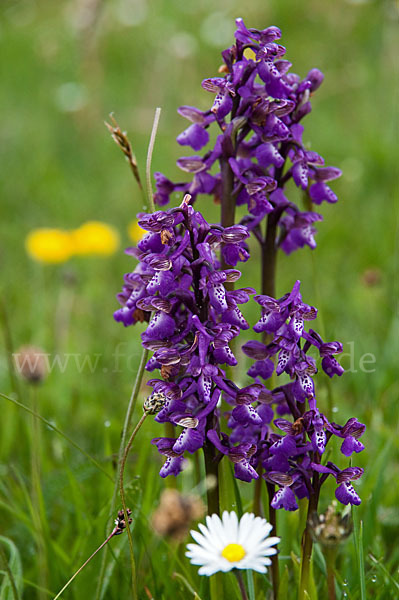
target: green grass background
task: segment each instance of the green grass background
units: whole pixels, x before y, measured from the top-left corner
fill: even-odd
[[[100,354],[96,370],[79,372],[72,360],[64,374],[55,369],[38,391],[36,401],[27,385],[19,382],[21,399],[28,406],[37,401],[38,411],[94,456],[112,476],[123,421],[140,354],[139,327],[125,329],[111,319],[124,272],[132,269],[132,260],[121,251],[129,242],[126,226],[143,207],[127,165],[102,124],[112,110],[128,133],[143,173],[148,141],[155,107],[163,107],[153,160],[153,170],[162,170],[172,179],[183,179],[174,161],[186,152],[174,140],[186,123],[175,111],[181,103],[207,108],[212,98],[200,86],[201,79],[217,74],[221,50],[232,43],[235,17],[242,16],[248,26],[263,28],[274,23],[281,28],[292,70],[303,76],[314,66],[325,72],[325,81],[313,98],[313,111],[306,119],[304,141],[344,174],[334,185],[340,203],[319,207],[326,220],[318,225],[317,250],[304,249],[289,257],[279,257],[277,289],[281,296],[300,278],[304,300],[320,309],[319,329],[329,340],[340,339],[348,356],[341,361],[350,371],[330,385],[335,421],[343,423],[351,415],[366,423],[365,452],[353,460],[366,471],[357,488],[364,501],[356,513],[362,521],[367,598],[398,598],[399,473],[398,458],[398,327],[397,232],[397,147],[395,143],[395,111],[398,44],[394,43],[398,9],[392,1],[297,1],[173,0],[2,0],[0,7],[0,282],[14,348],[31,342],[50,352]],[[43,585],[54,594],[104,538],[113,483],[51,429],[40,425],[41,445],[35,444],[31,416],[1,398],[0,453],[0,534],[13,542],[2,544],[17,580],[24,580],[23,599],[53,597],[34,586]],[[185,560],[183,550],[156,538],[149,519],[165,483],[157,476],[161,460],[149,441],[163,429],[148,421],[138,436],[127,466],[128,503],[134,510],[134,531],[139,577],[156,599],[193,597],[172,574],[181,572],[204,599],[208,596],[207,584]],[[122,237],[122,249],[111,258],[77,258],[62,266],[35,265],[24,251],[24,237],[35,227],[74,228],[93,218],[116,226]],[[340,548],[338,598],[361,598],[359,569],[353,536]],[[300,532],[297,515],[278,513],[282,536],[282,564],[290,567],[289,597],[296,598],[292,553],[299,554]],[[110,543],[118,556],[104,598],[128,598],[128,553],[123,535]],[[98,555],[64,595],[71,599],[94,598],[101,559]],[[40,463],[40,515],[32,505],[31,456]],[[258,283],[257,248],[244,271],[242,285]],[[3,346],[0,365],[0,392],[13,394]],[[315,575],[320,600],[326,597],[320,551],[316,553]],[[325,377],[318,376],[320,405],[327,411],[328,397]],[[193,472],[181,475],[178,486],[187,492],[193,485]],[[320,503],[323,510],[333,497],[333,487],[326,486]],[[244,508],[249,510],[251,494],[248,486],[241,485]],[[378,273],[377,282],[367,286],[364,273],[371,269]],[[376,360],[363,371],[360,360],[370,352]],[[0,600],[13,598],[4,576]],[[215,209],[203,200],[202,211],[215,215]],[[231,597],[236,593],[233,581],[227,578]],[[116,365],[114,355],[118,346],[123,356]],[[244,368],[237,377],[245,383]]]

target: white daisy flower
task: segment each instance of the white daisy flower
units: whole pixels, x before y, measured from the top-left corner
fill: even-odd
[[[268,537],[272,529],[272,525],[262,518],[256,516],[252,513],[244,513],[239,522],[235,512],[223,511],[222,519],[216,514],[206,517],[206,526],[199,524],[200,533],[192,530],[191,535],[198,544],[188,544],[186,555],[194,565],[200,565],[199,574],[209,576],[219,571],[225,572],[235,569],[251,569],[262,573],[266,573],[266,566],[270,565],[271,561],[268,557],[277,553],[277,548],[271,547],[280,542],[280,537]]]

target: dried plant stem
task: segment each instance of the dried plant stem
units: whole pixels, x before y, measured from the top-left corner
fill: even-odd
[[[8,560],[6,555],[0,542],[0,564],[2,568],[7,575],[10,583],[13,596],[15,600],[20,600],[20,598],[15,581],[14,577],[11,570],[9,566]]]
[[[87,565],[94,557],[110,540],[115,534],[118,529],[116,526],[111,533],[106,539],[94,552],[85,562],[74,574],[68,581],[64,586],[52,600],[57,600],[72,582],[76,577]]]
[[[136,404],[142,381],[145,370],[145,366],[148,360],[149,351],[147,349],[143,348],[142,354],[140,360],[139,367],[136,376],[128,406],[126,413],[121,439],[118,460],[120,469],[120,462],[121,462],[126,443],[127,433],[130,427]]]
[[[242,575],[240,571],[236,569],[233,570],[233,571],[238,583],[240,590],[242,598],[242,600],[248,600],[248,596],[247,595],[245,586]]]
[[[47,425],[51,429],[57,433],[76,449],[80,452],[89,460],[107,477],[113,482],[113,477],[89,454],[68,436],[59,429],[49,421],[43,417],[38,413],[27,406],[16,400],[0,392],[0,397],[1,397],[11,402],[17,406],[23,409],[27,412],[31,414],[37,419],[41,421]]]
[[[142,381],[149,352],[147,349],[143,348],[139,366],[133,386],[126,413],[121,438],[118,456],[118,474],[120,471],[121,463],[125,448],[127,433],[130,427],[136,404]],[[105,574],[106,562],[106,553],[104,553],[101,565],[96,594],[96,600],[102,597],[102,588]],[[119,479],[117,475],[114,481],[114,486],[113,495],[111,500],[110,515],[114,515],[119,484]]]
[[[118,471],[123,477],[122,468],[122,462],[124,454],[127,432],[130,426],[145,369],[145,365],[148,359],[149,351],[143,347],[139,368],[137,373],[126,413],[121,439],[118,456]],[[151,165],[153,150],[161,112],[161,108],[156,108],[147,154],[146,167],[146,173],[147,193],[150,212],[155,212],[155,206],[153,196],[151,181]],[[106,564],[106,554],[104,554],[101,565],[96,594],[96,600],[102,598],[104,580]],[[118,477],[116,477],[114,485],[110,514],[114,514],[118,488]],[[134,159],[134,168],[128,156],[133,172],[141,190],[143,190],[139,176],[137,164]],[[131,556],[133,561],[131,533],[128,526],[128,533]],[[124,503],[123,507],[126,517],[126,506]],[[120,474],[119,476],[119,485],[120,483]],[[122,502],[125,501],[123,496]],[[126,143],[124,139],[122,143]],[[118,143],[118,140],[114,140]]]
[[[127,458],[134,440],[139,430],[147,417],[147,413],[144,413],[137,424],[131,435],[122,457],[119,474],[119,488],[122,505],[124,513],[125,522],[129,524],[129,516],[127,512],[124,487],[124,471]],[[131,566],[132,588],[132,599],[137,600],[137,589],[136,570],[132,535],[129,526],[126,526],[129,543]]]
[[[121,130],[112,113],[111,112],[110,117],[112,125],[106,122],[104,122],[115,142],[123,152],[130,167],[135,180],[143,196],[144,200],[146,200],[136,158],[133,152],[132,147],[126,133]]]
[[[147,194],[149,206],[149,210],[154,213],[155,209],[153,194],[151,179],[151,167],[152,157],[155,141],[156,136],[161,112],[161,107],[156,108],[153,124],[147,153],[146,166],[146,172]]]

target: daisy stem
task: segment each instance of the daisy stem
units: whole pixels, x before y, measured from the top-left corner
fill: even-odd
[[[58,593],[53,600],[57,600],[63,593],[76,577],[87,565],[94,557],[110,540],[115,534],[117,530],[116,526],[106,539],[93,553],[77,571],[73,575],[64,586]]]
[[[126,461],[135,437],[147,417],[147,413],[145,412],[140,419],[133,431],[127,444],[120,463],[119,480],[119,488],[122,506],[123,508],[124,516],[129,543],[131,566],[132,590],[132,596],[134,600],[137,600],[137,590],[136,569],[132,536],[129,525],[129,517],[127,510],[124,487],[124,472]]]
[[[242,596],[242,600],[248,600],[248,596],[247,595],[245,586],[242,575],[240,571],[236,569],[233,570],[233,571],[236,577],[240,590]]]
[[[273,600],[278,600],[279,582],[279,569],[278,556],[279,555],[275,554],[270,557],[272,563],[270,568],[271,572],[273,589]],[[273,498],[275,491],[275,486],[271,483],[267,482],[267,488],[269,500],[269,522],[273,527],[271,533],[272,537],[277,535],[277,527],[276,510],[271,506],[271,502]]]

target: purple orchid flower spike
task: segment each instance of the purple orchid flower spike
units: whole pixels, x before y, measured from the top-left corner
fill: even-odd
[[[236,19],[235,45],[222,52],[224,64],[219,71],[221,75],[202,80],[202,88],[214,96],[209,109],[204,111],[192,106],[181,106],[177,112],[191,123],[176,139],[179,144],[205,153],[180,158],[176,163],[185,172],[193,175],[192,182],[175,184],[162,174],[156,173],[156,188],[155,201],[163,206],[175,191],[180,191],[191,194],[194,202],[200,193],[210,196],[219,202],[222,196],[227,173],[233,193],[232,197],[237,205],[246,205],[248,212],[241,223],[249,216],[261,221],[272,213],[280,232],[278,246],[288,254],[306,245],[313,249],[316,245],[314,223],[323,219],[317,212],[305,211],[284,196],[285,188],[290,180],[307,195],[310,203],[337,202],[337,196],[327,184],[342,174],[336,167],[325,166],[323,158],[317,153],[306,148],[302,140],[304,128],[301,122],[311,110],[311,97],[323,82],[323,74],[317,69],[311,69],[303,79],[290,71],[292,64],[284,58],[286,50],[278,41],[282,32],[274,25],[263,30],[247,28],[242,19]],[[225,250],[226,264],[236,266],[238,252],[245,256],[246,248]],[[209,147],[209,130],[215,126],[219,131],[213,146]]]
[[[277,415],[291,414],[293,421],[283,418],[274,419],[274,425],[282,431],[282,435],[274,433],[270,428],[252,427],[250,440],[259,447],[253,458],[265,469],[264,478],[271,483],[278,483],[280,487],[273,498],[272,507],[295,511],[296,498],[307,497],[317,492],[312,487],[313,475],[321,470],[315,466],[325,452],[327,445],[333,436],[343,439],[341,450],[346,457],[365,448],[359,440],[366,428],[353,417],[343,426],[330,422],[317,406],[314,378],[318,371],[316,360],[307,353],[312,348],[317,348],[323,369],[330,377],[334,374],[342,375],[343,370],[333,356],[342,351],[342,344],[335,342],[325,343],[314,329],[306,330],[306,322],[317,317],[317,309],[303,302],[300,292],[300,282],[297,280],[291,292],[278,299],[263,295],[254,298],[261,307],[262,315],[254,327],[254,331],[269,334],[268,344],[255,340],[249,341],[243,347],[244,353],[255,361],[247,373],[259,384],[260,378],[266,381],[275,372],[278,377],[285,373],[291,378],[291,383],[282,385],[269,392],[265,387],[257,399],[264,398],[270,407],[274,405]],[[348,479],[348,473],[353,475],[352,471],[344,471],[344,475],[338,475],[336,471],[327,471],[337,477],[340,486],[337,492],[337,498],[346,500],[352,493],[352,502],[357,501]],[[238,428],[243,425],[233,418],[237,413],[236,407],[232,412],[229,424],[234,430],[232,437],[236,442],[240,439],[236,432],[243,432]],[[271,357],[278,355],[275,368]],[[277,473],[277,479],[270,478],[270,473]],[[236,397],[234,393],[229,393],[232,398]],[[252,401],[251,406],[257,410]]]
[[[179,206],[138,215],[138,224],[147,232],[136,247],[126,251],[137,263],[131,272],[125,275],[114,318],[125,326],[143,323],[142,345],[152,353],[145,367],[154,377],[149,381],[153,399],[162,398],[162,406],[155,418],[156,423],[169,423],[174,433],[151,440],[165,459],[160,476],[179,475],[187,457],[203,449],[207,471],[217,472],[217,463],[225,458],[233,463],[235,477],[245,482],[266,479],[273,509],[297,510],[298,500],[319,498],[320,487],[331,474],[337,481],[336,498],[345,504],[360,504],[360,499],[351,482],[361,476],[363,470],[357,467],[340,468],[332,463],[323,464],[330,441],[339,437],[343,456],[348,457],[365,449],[360,440],[366,427],[353,416],[343,426],[329,421],[318,402],[316,380],[324,374],[331,378],[344,372],[336,357],[343,350],[340,341],[326,342],[308,323],[317,319],[317,308],[303,301],[298,279],[289,293],[274,299],[275,277],[267,274],[270,262],[272,272],[279,249],[288,254],[306,246],[316,248],[315,226],[323,217],[313,210],[313,204],[336,203],[337,197],[329,183],[341,175],[339,168],[326,166],[323,157],[309,148],[302,121],[311,110],[312,96],[323,82],[323,73],[312,68],[304,78],[292,72],[285,48],[278,43],[282,32],[274,25],[265,29],[250,29],[238,18],[234,44],[222,52],[223,63],[218,76],[204,79],[202,85],[210,100],[207,110],[185,105],[177,111],[188,122],[176,141],[190,150],[176,162],[185,175],[177,184],[161,173],[155,173],[155,203],[162,207],[184,195]],[[253,238],[260,243],[263,265],[263,294],[250,287],[232,289],[241,276],[240,265],[249,261]],[[241,349],[251,361],[245,381],[238,378],[239,345],[235,342],[242,331],[249,330],[253,313],[242,308],[253,296],[260,315],[252,330],[262,338],[247,341]],[[209,223],[197,208],[205,195],[221,206],[221,223]],[[305,200],[306,211],[289,197],[293,186]],[[240,223],[233,220],[240,213]]]

